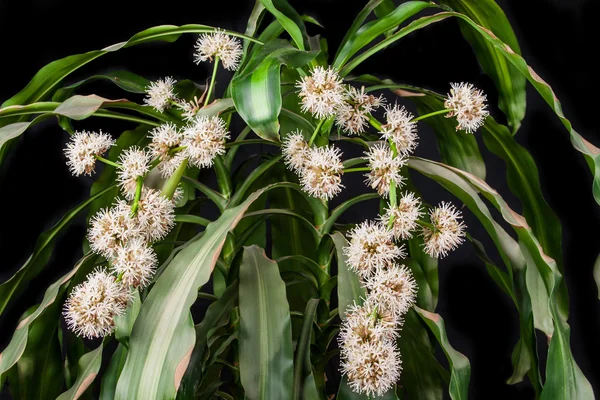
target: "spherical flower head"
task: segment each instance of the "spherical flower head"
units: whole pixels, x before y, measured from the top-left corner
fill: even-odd
[[[386,101],[383,97],[376,97],[372,95],[367,95],[364,91],[364,86],[359,89],[349,86],[346,92],[346,100],[339,105],[336,115],[336,124],[345,132],[351,135],[363,133],[368,125],[369,116]]]
[[[399,189],[404,183],[404,178],[401,174],[401,169],[407,162],[407,158],[401,155],[394,156],[390,147],[386,144],[376,144],[370,148],[366,154],[369,164],[370,171],[365,175],[367,179],[365,181],[367,185],[373,189],[376,189],[379,195],[387,198],[389,194],[391,184],[394,182]]]
[[[306,163],[308,157],[309,149],[308,143],[304,139],[304,137],[300,129],[287,135],[284,139],[282,145],[282,151],[284,158],[284,160],[289,169],[295,171],[296,173],[300,173]]]
[[[96,156],[101,156],[111,147],[116,143],[110,135],[102,132],[95,132],[81,131],[74,134],[64,150],[67,160],[67,165],[74,176],[79,176],[83,174],[91,175],[95,172]]]
[[[127,288],[116,281],[115,277],[102,269],[97,269],[88,275],[87,280],[74,288],[65,304],[63,313],[68,327],[79,336],[91,339],[110,335],[114,329],[114,317],[124,313],[131,296]]]
[[[152,242],[163,239],[171,231],[175,224],[175,213],[174,211],[175,205],[174,201],[165,197],[157,190],[148,188],[144,188],[141,198],[138,204],[138,208],[135,217],[136,222],[139,228],[141,234],[148,242]]]
[[[313,68],[310,75],[304,76],[295,86],[300,89],[298,96],[301,98],[302,112],[310,112],[318,119],[322,119],[330,117],[335,114],[337,109],[343,102],[345,98],[345,91],[342,84],[342,80],[336,70],[330,67],[326,69],[320,66]]]
[[[355,303],[346,310],[346,319],[341,325],[338,339],[342,352],[348,351],[355,347],[371,342],[376,342],[386,340],[394,340],[398,334],[397,326],[399,321],[394,314],[372,302],[366,302],[362,306]]]
[[[141,234],[137,223],[131,216],[130,208],[126,205],[117,203],[117,205],[109,209],[102,209],[91,219],[88,234],[88,238],[91,250],[96,253],[108,258],[114,257],[119,246],[125,245],[131,239]]]
[[[338,148],[331,146],[325,146],[323,147],[312,147],[307,150],[307,157],[304,166],[300,172],[300,182],[304,191],[315,197],[325,200],[331,199],[341,192],[342,188],[344,187],[341,183],[341,177],[344,168],[341,159],[341,152]]]
[[[222,30],[216,30],[214,33],[202,34],[198,39],[195,45],[196,51],[194,55],[196,64],[209,60],[212,62],[214,58],[218,57],[226,70],[235,70],[238,68],[240,59],[243,53],[240,41],[235,38],[230,36]]]
[[[382,139],[387,140],[391,139],[396,146],[398,152],[405,155],[412,153],[418,145],[417,123],[413,121],[414,116],[402,106],[396,104],[393,106],[386,107],[386,124],[382,125],[380,134]]]
[[[171,102],[176,100],[177,98],[174,92],[174,85],[178,82],[171,77],[167,77],[151,83],[146,89],[146,97],[143,102],[157,111],[162,113],[167,109],[171,107]]]
[[[456,117],[458,124],[456,130],[464,130],[468,133],[473,133],[484,124],[485,120],[489,113],[486,109],[486,96],[482,91],[477,89],[471,83],[451,83],[451,89],[445,102],[445,108],[450,110],[446,117]]]
[[[154,159],[159,159],[160,161],[158,168],[164,178],[170,177],[181,164],[184,158],[180,152],[173,152],[172,150],[180,145],[183,138],[182,134],[173,123],[167,123],[155,128],[150,132],[151,140],[152,140],[149,146],[151,157]]]
[[[147,243],[143,238],[138,237],[131,240],[124,246],[119,246],[116,252],[116,256],[112,261],[112,268],[116,275],[121,277],[121,281],[123,285],[128,286],[144,288],[149,284],[154,273],[158,262],[157,256],[154,250]]]
[[[363,280],[374,274],[378,269],[385,268],[392,263],[397,258],[402,258],[406,256],[403,244],[400,248],[394,244],[392,231],[380,222],[372,221],[366,221],[353,228],[349,233],[349,245],[342,250],[347,257],[347,261],[350,269],[358,274]]]
[[[418,288],[410,270],[403,265],[392,264],[388,268],[378,270],[370,277],[365,282],[365,286],[369,292],[367,303],[372,303],[377,305],[377,310],[384,312],[389,312],[399,319],[414,305],[416,298]]]
[[[342,352],[340,368],[342,373],[346,376],[350,387],[354,392],[367,395],[368,397],[381,396],[393,388],[394,384],[399,380],[402,368],[400,354],[395,345],[395,341],[389,340],[369,342],[362,345],[353,347],[350,350]]]
[[[151,155],[144,150],[136,146],[133,146],[123,151],[119,157],[119,162],[122,167],[117,172],[117,178],[122,192],[125,197],[130,200],[134,198],[136,190],[138,178],[143,178],[148,173],[151,160]]]
[[[386,224],[391,220],[393,220],[392,227],[391,229],[396,240],[404,240],[411,239],[413,236],[412,232],[416,230],[419,226],[417,222],[423,214],[421,210],[421,201],[411,192],[405,192],[398,201],[398,205],[389,207],[381,218],[382,223]]]
[[[193,120],[191,124],[186,127],[183,133],[184,138],[181,144],[187,148],[183,151],[184,157],[188,158],[190,164],[200,168],[205,167],[209,167],[213,165],[214,159],[217,155],[221,155],[225,153],[225,142],[230,136],[225,123],[220,117],[214,116],[210,117],[204,116],[200,116]]]
[[[424,251],[433,258],[442,258],[446,256],[448,252],[455,249],[464,242],[466,226],[462,220],[462,213],[449,203],[441,202],[439,206],[430,210],[430,219],[433,229],[429,227],[423,227],[422,232],[424,243]]]

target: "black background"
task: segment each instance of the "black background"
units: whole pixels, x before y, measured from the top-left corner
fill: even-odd
[[[22,89],[40,67],[58,58],[99,48],[125,40],[135,33],[151,26],[165,24],[203,23],[243,32],[253,1],[225,1],[165,2],[154,5],[147,1],[118,1],[88,2],[61,0],[14,1],[0,0],[0,103]],[[591,194],[591,176],[582,156],[571,147],[566,130],[537,93],[529,87],[527,115],[516,139],[530,150],[538,166],[544,195],[562,222],[564,257],[571,301],[570,307],[571,343],[576,360],[597,391],[600,386],[600,371],[594,364],[600,353],[600,310],[592,269],[600,248],[597,238],[600,226],[600,214]],[[574,127],[594,144],[599,144],[597,94],[600,88],[596,75],[597,44],[600,38],[597,19],[600,3],[594,0],[504,0],[499,2],[513,25],[527,61],[554,89]],[[508,387],[504,382],[511,372],[510,355],[518,336],[517,316],[506,296],[494,285],[470,247],[466,245],[440,263],[440,298],[438,311],[445,319],[451,343],[471,360],[472,368],[471,397],[479,399],[502,398],[531,398],[533,394],[526,383]],[[7,279],[28,257],[39,234],[50,227],[68,210],[86,198],[92,179],[71,177],[61,154],[68,135],[52,122],[28,131],[0,170],[0,281]],[[412,34],[363,64],[354,72],[371,74],[446,92],[450,81],[472,81],[487,91],[492,101],[496,95],[491,80],[481,74],[471,49],[462,39],[456,22],[448,20]],[[85,67],[66,80],[73,83],[83,76],[124,68],[151,79],[171,75],[203,82],[209,70],[208,64],[197,66],[192,62],[193,36],[184,36],[177,43],[140,46],[105,56]],[[29,306],[38,303],[45,287],[73,264],[81,254],[81,239],[86,229],[80,219],[59,241],[51,261],[41,276],[32,282],[29,290],[0,322],[0,348],[4,348],[20,314]],[[323,29],[309,25],[309,33],[325,35],[333,52],[364,2],[343,0],[291,1],[299,11],[313,16],[324,25]],[[505,181],[504,165],[482,149],[488,165],[488,182],[502,193],[516,210],[522,209],[509,191]],[[437,158],[432,133],[423,124],[418,155]],[[119,132],[130,126],[91,119],[75,126]],[[429,203],[452,198],[430,182],[424,191]],[[374,215],[377,207],[373,202],[371,208],[359,206],[347,220],[355,222]],[[110,88],[97,84],[86,89],[102,95],[124,96]],[[482,229],[472,216],[465,215],[473,236],[483,239]],[[364,190],[359,177],[345,181],[351,193]],[[493,109],[493,116],[503,122],[501,113]],[[219,74],[221,82],[228,74]]]

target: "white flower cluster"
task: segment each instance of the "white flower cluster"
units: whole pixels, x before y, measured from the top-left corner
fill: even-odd
[[[432,227],[424,226],[422,232],[424,243],[424,251],[432,257],[439,258],[445,257],[449,251],[455,250],[458,246],[464,242],[466,226],[462,220],[462,213],[449,203],[441,202],[439,206],[430,210],[429,214]]]
[[[468,133],[472,133],[484,124],[485,120],[489,113],[486,109],[486,96],[482,91],[477,89],[471,83],[452,83],[450,92],[445,103],[445,108],[450,110],[446,117],[456,117],[458,124],[456,129],[464,130]]]
[[[74,134],[64,151],[67,158],[67,164],[73,175],[78,176],[83,174],[90,175],[95,172],[96,157],[102,156],[106,151],[116,143],[111,136],[101,131],[98,133],[94,132],[82,131]]]
[[[313,196],[324,200],[328,200],[336,196],[342,189],[341,178],[344,168],[341,159],[342,152],[334,146],[326,146],[322,147],[310,146],[305,142],[301,131],[296,131],[288,135],[284,140],[282,147],[282,152],[286,163],[290,169],[296,172],[299,176],[303,190]]]
[[[88,237],[92,251],[108,259],[113,276],[104,270],[98,270],[88,276],[85,282],[74,288],[65,306],[64,313],[68,326],[76,333],[89,338],[101,337],[112,333],[114,326],[113,318],[123,313],[127,305],[131,288],[144,288],[150,283],[158,262],[157,256],[152,246],[152,242],[163,239],[175,225],[174,201],[163,196],[156,190],[144,187],[135,214],[127,201],[120,199],[110,208],[100,210],[91,220]]]
[[[228,70],[235,70],[238,68],[240,59],[243,53],[241,44],[238,40],[228,35],[225,31],[217,29],[214,33],[204,34],[199,37],[195,45],[196,51],[194,55],[197,64],[208,60],[212,62],[214,58],[218,58],[222,63],[224,68]]]
[[[331,117],[335,115],[338,109],[344,102],[347,95],[340,76],[336,70],[330,67],[326,69],[320,66],[313,69],[309,75],[302,77],[296,86],[299,90],[298,96],[301,98],[302,112],[310,112],[318,119],[322,119]]]
[[[396,259],[406,257],[403,245],[399,247],[394,243],[394,233],[381,222],[365,221],[349,233],[350,239],[349,244],[344,250],[349,267],[358,274],[368,294],[362,305],[353,304],[346,312],[346,319],[341,326],[339,339],[341,354],[341,372],[347,376],[350,387],[356,392],[370,396],[380,396],[392,388],[401,375],[401,357],[396,345],[399,330],[403,323],[403,316],[412,306],[416,300],[417,286],[409,269],[402,265],[397,264]]]
[[[336,124],[345,132],[351,135],[363,133],[368,125],[370,115],[380,107],[386,100],[381,96],[378,97],[366,94],[363,86],[360,90],[350,86],[346,89],[346,99],[337,107],[336,114]]]
[[[386,198],[388,197],[391,185],[395,184],[400,189],[404,183],[404,178],[401,174],[401,168],[406,165],[408,160],[405,156],[401,155],[394,156],[392,149],[386,143],[373,145],[366,154],[370,170],[366,175],[366,182],[371,189],[376,189],[379,195]]]

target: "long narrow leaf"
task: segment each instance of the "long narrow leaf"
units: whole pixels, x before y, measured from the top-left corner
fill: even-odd
[[[290,313],[285,291],[285,284],[279,275],[277,264],[267,258],[263,250],[256,246],[245,247],[240,272],[239,296],[240,300],[240,326],[239,349],[240,377],[247,399],[291,399],[293,382],[293,355]]]

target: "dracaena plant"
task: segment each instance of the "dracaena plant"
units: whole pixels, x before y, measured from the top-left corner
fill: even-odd
[[[370,0],[352,23],[335,54],[328,54],[325,39],[307,36],[305,21],[286,1],[257,0],[244,34],[202,25],[156,26],[116,45],[56,61],[43,68],[24,90],[5,102],[0,110],[2,156],[27,128],[53,115],[70,136],[64,149],[66,165],[74,175],[97,176],[90,197],[41,236],[30,259],[0,289],[0,311],[5,311],[48,262],[57,235],[84,209],[90,207],[84,255],[71,271],[48,287],[40,304],[24,313],[0,359],[0,382],[7,380],[13,397],[75,399],[87,394],[105,399],[244,398],[255,399],[398,398],[422,399],[467,398],[470,374],[470,362],[449,343],[442,317],[436,311],[438,288],[437,263],[459,246],[472,246],[493,280],[509,296],[519,314],[519,339],[512,357],[514,371],[507,384],[528,380],[539,398],[568,400],[593,398],[593,390],[573,358],[569,345],[568,298],[562,271],[560,228],[555,215],[543,200],[533,157],[513,139],[525,112],[525,82],[530,81],[566,125],[575,149],[583,153],[595,175],[599,151],[572,129],[550,87],[524,62],[509,22],[493,0],[442,0],[438,3],[407,1],[396,7],[390,1]],[[463,33],[498,90],[498,99],[491,99],[470,83],[449,83],[446,95],[368,75],[350,75],[360,63],[412,32],[449,18],[458,19]],[[77,94],[89,80],[63,85],[73,71],[104,54],[151,41],[173,40],[184,34],[198,35],[192,62],[211,65],[213,74],[205,86],[167,76],[152,82],[126,71],[92,79],[108,79],[140,101],[136,102]],[[508,185],[522,204],[524,216],[518,215],[486,181],[477,135],[491,152],[506,162]],[[72,123],[92,116],[124,120],[137,126],[119,135],[73,128]],[[412,182],[409,169],[448,191],[448,199],[435,205],[422,198]],[[417,157],[421,124],[433,127],[442,159],[433,160]],[[496,248],[486,248],[469,234],[461,212],[471,213],[484,227]],[[379,216],[372,220],[354,220],[348,209],[371,199],[380,199]],[[366,194],[344,198],[351,174],[364,176]],[[496,101],[509,125],[497,123],[488,113],[488,101]],[[548,352],[541,357],[536,343],[536,329],[548,336]],[[256,158],[240,159],[240,145],[263,150]],[[360,148],[360,157],[344,157],[341,146]],[[231,71],[231,81],[215,81],[219,68]],[[219,217],[206,215],[203,202],[213,202]],[[207,171],[214,171],[218,183],[212,187],[205,180]],[[336,197],[344,200],[335,209],[328,204]],[[416,114],[405,107],[416,104]]]

